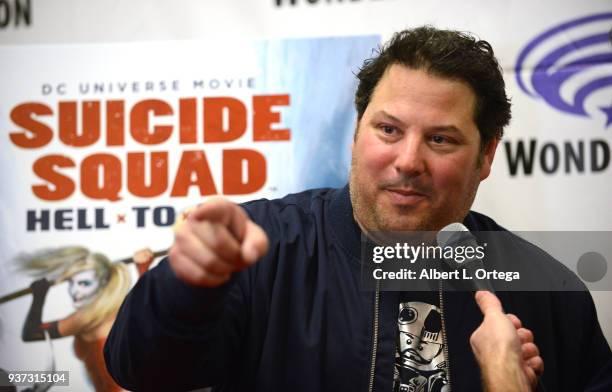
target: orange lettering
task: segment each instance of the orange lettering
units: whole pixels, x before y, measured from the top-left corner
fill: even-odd
[[[260,152],[248,149],[236,149],[232,150],[227,150],[223,151],[223,194],[230,195],[241,195],[255,192],[264,186],[266,179],[266,159]],[[246,178],[244,178],[243,166],[243,162],[246,163],[247,170],[246,174]]]
[[[73,160],[63,155],[49,155],[40,158],[33,163],[33,171],[36,175],[50,184],[32,186],[32,192],[39,198],[43,200],[52,201],[62,200],[72,195],[75,189],[75,184],[70,178],[56,171],[56,168],[76,167]]]
[[[164,192],[168,185],[168,152],[152,152],[150,162],[150,183],[148,186],[145,180],[146,176],[145,159],[145,153],[128,153],[127,169],[127,185],[130,193],[136,196],[143,197],[153,197],[158,196]]]
[[[46,125],[37,121],[32,117],[35,115],[53,115],[52,109],[41,103],[25,103],[15,107],[11,112],[10,116],[15,125],[23,128],[22,132],[13,132],[9,134],[10,140],[16,145],[23,148],[36,148],[44,146],[50,142],[53,136],[53,131]]]
[[[204,98],[204,142],[227,142],[238,139],[246,132],[246,126],[247,111],[245,105],[238,99],[226,97],[212,97],[208,98]],[[223,121],[224,113],[227,113],[227,127],[224,127]]]
[[[216,189],[204,151],[184,151],[181,157],[174,184],[171,192],[171,196],[187,196],[189,188],[194,185],[199,187],[200,195],[211,195],[217,193]],[[195,179],[192,178],[195,173]]]
[[[195,98],[188,98],[186,99],[180,99],[179,104],[179,140],[181,144],[192,143],[197,143],[197,127],[196,106],[197,102]]]
[[[288,106],[290,101],[289,95],[286,94],[282,95],[269,95],[253,96],[253,141],[275,141],[290,140],[290,129],[272,129],[272,124],[280,123],[280,113],[271,111],[272,106]]]
[[[111,100],[106,102],[106,116],[107,138],[107,146],[120,146],[124,145],[124,134],[125,130],[124,121],[125,116],[124,101],[122,100]]]
[[[172,125],[156,125],[150,131],[149,120],[149,113],[158,116],[167,116],[173,114],[172,106],[162,100],[151,99],[138,102],[133,107],[130,114],[131,132],[133,139],[141,143],[150,145],[163,143],[172,135]]]
[[[100,101],[84,101],[81,106],[82,108],[82,135],[77,133],[77,102],[59,102],[59,137],[62,142],[68,146],[81,147],[88,146],[95,143],[100,137]]]
[[[122,178],[121,163],[119,159],[111,154],[94,154],[87,157],[82,161],[80,173],[81,181],[81,190],[84,195],[93,199],[106,199],[112,201],[120,200],[119,194],[122,184]],[[100,183],[100,168],[103,172],[102,180]]]

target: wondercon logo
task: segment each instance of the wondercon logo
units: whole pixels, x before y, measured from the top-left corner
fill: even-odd
[[[600,117],[602,112],[605,117],[605,127],[612,125],[612,29],[612,13],[600,13],[565,22],[542,33],[529,42],[520,53],[515,67],[517,83],[523,92],[535,99],[542,99],[549,105],[558,110],[569,114],[586,117]]]

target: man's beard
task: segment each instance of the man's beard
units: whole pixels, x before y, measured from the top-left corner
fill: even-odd
[[[351,161],[351,168],[349,181],[350,195],[354,216],[362,230],[370,232],[377,231],[436,231],[453,222],[462,222],[469,211],[474,199],[480,182],[477,176],[471,181],[465,194],[455,196],[462,199],[461,203],[439,207],[435,210],[432,205],[424,214],[422,210],[417,211],[411,206],[397,206],[395,211],[383,211],[376,198],[385,189],[397,187],[411,188],[416,192],[420,192],[429,196],[428,202],[432,201],[435,190],[417,178],[404,175],[391,180],[368,184],[367,179],[363,180],[359,178],[358,162],[354,154]]]

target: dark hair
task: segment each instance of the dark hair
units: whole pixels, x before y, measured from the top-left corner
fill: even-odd
[[[481,150],[495,137],[500,138],[503,134],[503,128],[508,124],[511,117],[510,102],[505,93],[505,86],[501,69],[489,43],[462,32],[447,30],[440,30],[430,26],[425,26],[395,33],[393,37],[378,51],[376,56],[365,61],[357,76],[359,82],[355,97],[355,104],[359,121],[363,115],[369,103],[374,90],[385,71],[390,65],[399,64],[415,69],[423,69],[435,75],[466,82],[474,91],[476,99],[474,119],[481,136]]]

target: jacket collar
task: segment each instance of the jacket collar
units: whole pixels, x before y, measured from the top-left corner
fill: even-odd
[[[361,241],[361,236],[362,232],[354,218],[352,205],[350,200],[349,185],[347,184],[342,188],[332,190],[331,199],[329,205],[329,210],[331,234],[336,237],[340,246],[354,259],[360,261]]]

